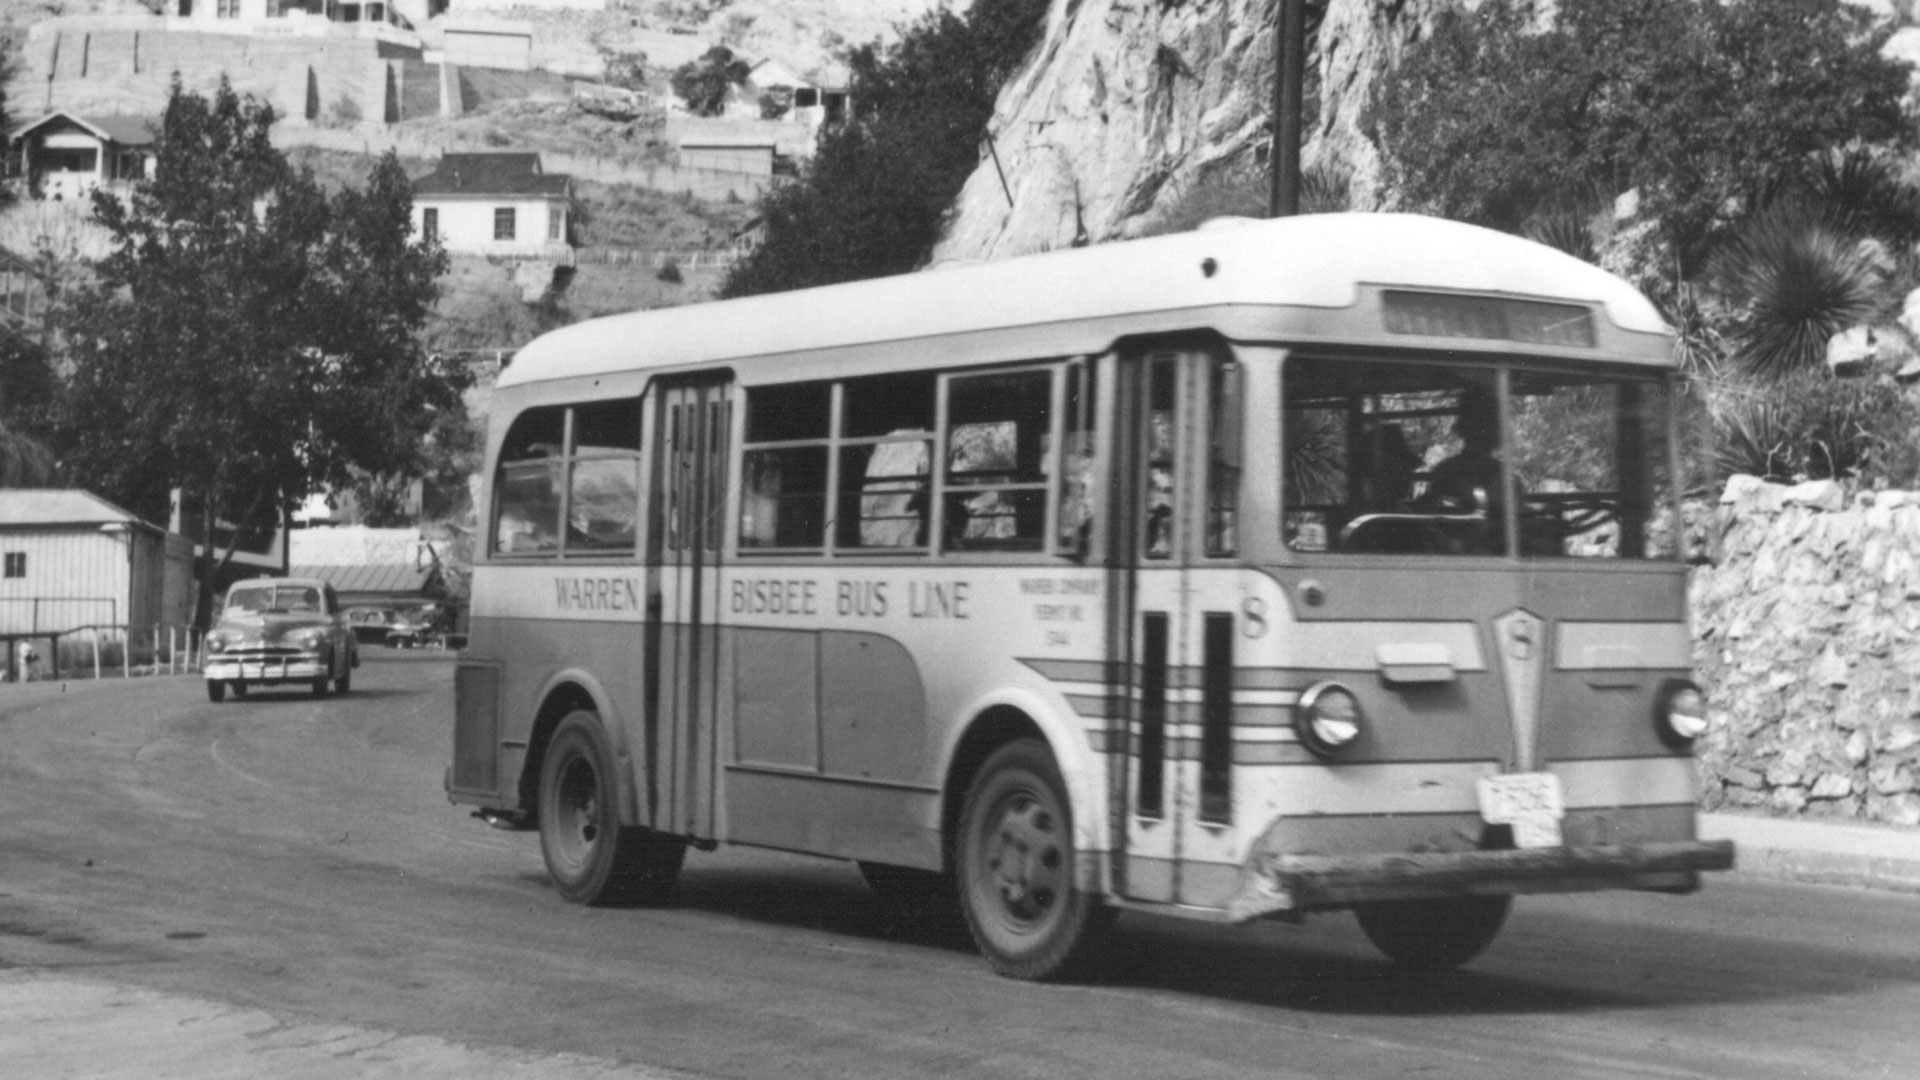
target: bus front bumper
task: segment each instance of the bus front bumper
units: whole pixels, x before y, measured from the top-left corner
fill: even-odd
[[[1700,872],[1731,869],[1735,861],[1732,841],[1666,841],[1634,844],[1520,849],[1326,855],[1261,854],[1244,867],[1239,890],[1229,909],[1235,922],[1271,915],[1379,901],[1459,896],[1581,891],[1621,888],[1684,892],[1697,890]]]

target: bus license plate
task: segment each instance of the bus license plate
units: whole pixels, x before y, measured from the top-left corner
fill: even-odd
[[[1479,803],[1483,819],[1492,824],[1506,824],[1512,827],[1516,846],[1520,848],[1556,847],[1563,843],[1560,822],[1564,814],[1564,803],[1558,775],[1550,773],[1518,773],[1483,777],[1478,782]]]

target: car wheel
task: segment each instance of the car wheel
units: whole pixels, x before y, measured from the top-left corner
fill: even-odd
[[[961,819],[957,856],[960,900],[972,937],[995,971],[1014,978],[1040,980],[1069,974],[1084,968],[1112,919],[1113,910],[1077,887],[1072,824],[1064,786],[1051,752],[1038,740],[1024,738],[1002,747],[989,758],[969,790]]]
[[[210,702],[217,703],[224,701],[226,694],[226,683],[222,680],[210,679],[206,681],[206,694]]]
[[[330,680],[327,676],[323,675],[313,679],[311,683],[311,691],[314,696],[319,697],[324,697],[328,690]]]
[[[641,828],[622,826],[618,820],[613,757],[597,714],[582,710],[565,716],[548,745],[541,771],[538,814],[542,853],[555,887],[563,898],[581,904],[658,903],[669,897],[685,856],[685,841]]]

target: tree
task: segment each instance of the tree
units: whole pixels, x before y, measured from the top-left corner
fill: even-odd
[[[730,272],[723,295],[741,296],[906,272],[921,265],[937,241],[946,211],[979,160],[980,146],[999,89],[1036,43],[1046,12],[1045,0],[979,0],[964,18],[944,8],[927,14],[892,45],[865,44],[848,55],[854,118],[822,131],[815,155],[797,182],[780,186],[762,199],[766,240]]]
[[[716,116],[723,112],[729,95],[735,86],[744,85],[751,72],[750,65],[737,58],[726,46],[716,45],[708,50],[699,60],[689,62],[674,71],[669,82],[675,94],[685,101],[689,110],[699,116]]]
[[[63,355],[51,413],[57,441],[74,476],[150,519],[164,517],[171,488],[202,509],[200,536],[213,537],[215,521],[230,521],[238,531],[273,523],[313,491],[349,486],[356,474],[386,474],[414,465],[420,438],[444,411],[460,409],[465,370],[430,357],[419,336],[447,261],[436,245],[411,238],[411,185],[391,153],[372,167],[365,186],[326,193],[307,170],[295,172],[268,140],[275,113],[265,104],[238,96],[224,80],[211,100],[183,90],[176,76],[157,140],[155,170],[126,201],[96,193],[94,215],[112,237],[112,250],[92,265],[93,281],[63,298],[54,315]],[[201,620],[207,616],[215,574],[210,552],[201,566]]]
[[[1909,147],[1915,139],[1901,109],[1909,68],[1879,54],[1890,33],[1867,9],[1837,0],[1564,0],[1544,28],[1530,0],[1487,0],[1471,11],[1455,8],[1440,17],[1430,38],[1411,49],[1392,79],[1378,80],[1373,110],[1390,180],[1409,207],[1520,232],[1529,220],[1589,191],[1611,196],[1637,190],[1643,215],[1658,221],[1684,276],[1693,274],[1723,231],[1782,183],[1795,181],[1830,148],[1845,146]]]

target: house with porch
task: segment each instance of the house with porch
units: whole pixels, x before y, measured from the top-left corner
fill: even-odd
[[[448,153],[442,156],[433,172],[414,181],[413,225],[416,237],[437,238],[450,253],[548,261],[561,265],[574,265],[578,211],[570,175],[544,173],[538,152]]]
[[[90,116],[58,109],[16,128],[9,134],[14,163],[26,194],[38,200],[81,200],[100,188],[123,196],[138,181],[150,175],[154,163],[157,119],[122,115]]]

